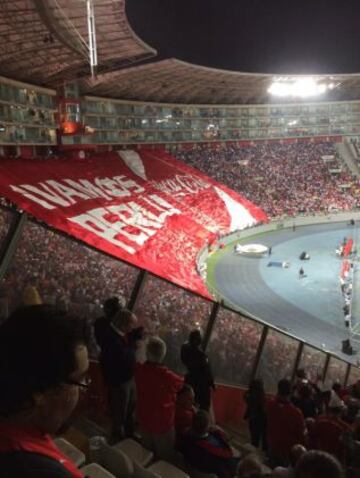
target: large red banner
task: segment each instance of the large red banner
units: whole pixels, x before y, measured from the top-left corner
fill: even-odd
[[[38,219],[113,256],[145,269],[188,289],[209,297],[206,287],[196,270],[196,258],[200,249],[220,235],[245,228],[268,219],[263,211],[230,189],[205,176],[197,170],[187,166],[162,151],[143,150],[139,152],[128,150],[95,155],[89,158],[79,159],[67,158],[42,160],[0,159],[0,195],[4,196]]]

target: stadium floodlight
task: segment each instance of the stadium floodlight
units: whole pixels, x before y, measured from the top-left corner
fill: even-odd
[[[336,87],[335,83],[328,83],[324,80],[320,81],[312,77],[292,77],[288,78],[281,78],[275,79],[267,91],[272,95],[282,97],[295,97],[306,98],[323,94],[328,90]]]

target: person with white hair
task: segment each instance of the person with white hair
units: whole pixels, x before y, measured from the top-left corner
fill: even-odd
[[[145,445],[154,451],[157,458],[170,460],[173,456],[175,443],[175,431],[174,427],[175,419],[175,410],[177,393],[183,387],[183,379],[168,368],[163,363],[166,353],[166,345],[164,341],[158,337],[149,337],[146,349],[146,362],[142,364],[138,363],[136,367],[135,377],[137,392],[137,416],[142,437]]]

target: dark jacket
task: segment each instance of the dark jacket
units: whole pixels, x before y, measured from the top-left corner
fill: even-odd
[[[184,456],[186,462],[199,471],[206,473],[214,473],[221,478],[231,478],[235,475],[238,459],[234,458],[233,452],[225,436],[221,430],[217,429],[210,429],[208,433],[203,437],[199,437],[190,432],[184,436],[180,449]]]
[[[105,380],[108,386],[116,387],[132,379],[134,376],[136,360],[136,341],[129,335],[120,336],[111,326],[105,332],[101,348],[100,360]]]
[[[266,424],[266,401],[264,396],[264,400],[256,399],[249,394],[247,391],[244,395],[244,400],[246,404],[246,410],[244,416],[245,420],[253,421],[260,424]]]
[[[101,349],[103,346],[104,341],[106,338],[106,334],[107,334],[110,327],[111,321],[112,320],[107,317],[101,317],[97,319],[96,319],[94,323],[94,334],[98,345]]]
[[[214,385],[214,380],[210,364],[207,357],[206,353],[199,348],[191,345],[188,343],[182,344],[181,353],[181,361],[188,371],[187,378],[188,383],[200,383],[204,385],[209,387]]]

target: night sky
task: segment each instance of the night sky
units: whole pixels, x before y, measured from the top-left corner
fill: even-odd
[[[327,0],[221,0],[127,0],[127,14],[131,25],[139,36],[158,51],[160,59],[173,57],[206,66],[239,71],[273,73],[309,74],[314,73],[351,73],[360,72],[360,0],[345,0],[341,1]]]

